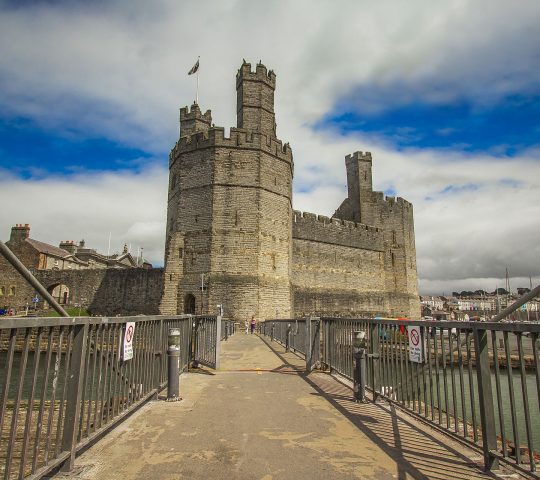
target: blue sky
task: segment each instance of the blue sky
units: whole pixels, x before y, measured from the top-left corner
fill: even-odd
[[[392,98],[399,98],[401,88],[397,87],[377,95],[377,101],[370,101],[377,108],[373,111],[363,111],[355,108],[354,98],[360,98],[375,93],[367,87],[354,92],[353,99],[340,100],[336,109],[340,114],[327,116],[317,123],[317,128],[322,129],[330,127],[341,133],[360,132],[376,136],[400,149],[421,148],[448,149],[470,153],[488,153],[496,155],[514,156],[524,150],[540,145],[540,93],[527,95],[516,93],[496,100],[488,104],[479,105],[472,99],[458,98],[446,103],[428,103],[422,99],[412,98],[405,104],[392,105]]]
[[[95,171],[134,169],[141,165],[142,160],[151,156],[149,152],[113,141],[105,137],[92,138],[85,136],[79,132],[70,133],[49,131],[32,124],[31,118],[17,118],[15,119],[4,119],[0,123],[0,168],[4,168],[23,178],[43,177],[51,174],[60,175],[68,175],[86,170]]]
[[[409,199],[414,205],[420,290],[425,293],[478,288],[493,289],[508,268],[519,284],[540,276],[540,189],[540,5],[537,1],[451,0],[447,2],[343,0],[339,9],[324,1],[266,2],[259,0],[227,0],[222,2],[158,0],[150,8],[144,0],[102,2],[0,2],[0,204],[0,235],[5,239],[14,223],[31,223],[33,237],[55,244],[61,240],[86,238],[87,243],[103,251],[111,231],[115,248],[143,246],[149,259],[159,266],[163,258],[168,152],[178,137],[178,108],[193,103],[196,81],[186,73],[200,55],[200,102],[203,110],[211,108],[215,125],[235,126],[235,73],[244,57],[254,64],[260,59],[277,73],[276,114],[279,137],[292,145],[295,163],[294,208],[330,216],[346,195],[344,156],[357,150],[373,152],[374,188]]]

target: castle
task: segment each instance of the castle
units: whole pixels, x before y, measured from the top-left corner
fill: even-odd
[[[401,198],[388,197],[372,190],[372,158],[370,153],[355,152],[345,158],[348,195],[331,218],[292,210],[293,157],[291,147],[277,138],[274,108],[275,74],[259,63],[253,73],[250,64],[244,62],[236,75],[237,105],[237,125],[226,138],[224,128],[213,126],[210,110],[202,113],[197,104],[180,110],[180,137],[169,156],[169,184],[164,268],[122,268],[126,255],[107,259],[102,268],[88,256],[77,258],[87,250],[64,241],[61,249],[30,239],[28,225],[14,226],[9,246],[50,292],[70,292],[61,298],[66,304],[87,306],[90,313],[99,315],[203,313],[216,313],[218,304],[223,307],[225,316],[243,321],[254,315],[258,318],[287,318],[311,315],[358,317],[375,315],[420,318],[412,205]],[[0,255],[0,306],[23,307],[35,297],[35,292]]]
[[[370,153],[356,152],[346,157],[348,195],[331,218],[292,210],[293,157],[291,147],[277,138],[274,105],[276,75],[259,62],[253,72],[250,64],[244,61],[236,76],[237,104],[237,128],[231,128],[229,137],[225,136],[224,128],[213,126],[210,109],[203,114],[196,103],[180,110],[180,137],[169,156],[169,185],[163,294],[160,309],[163,314],[214,312],[217,305],[223,305],[225,316],[243,320],[254,315],[258,318],[287,318],[309,314],[351,316],[382,315],[421,317],[417,287],[416,260],[412,204],[400,198],[388,197],[372,190],[372,158]]]

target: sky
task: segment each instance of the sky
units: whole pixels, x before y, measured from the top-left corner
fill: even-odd
[[[212,110],[213,122],[226,128],[236,125],[235,75],[244,58],[254,66],[260,60],[277,74],[276,115],[278,137],[292,145],[295,165],[293,208],[330,216],[346,196],[345,155],[358,151],[372,151],[374,188],[413,202],[420,294],[439,294],[504,286],[505,269],[509,271],[511,288],[540,284],[540,3],[536,0],[354,1],[285,0],[157,1],[0,1],[0,238],[7,241],[12,224],[30,223],[32,237],[55,245],[64,240],[85,240],[87,245],[106,253],[111,233],[111,254],[128,244],[134,253],[143,246],[145,257],[159,267],[163,262],[169,151],[179,137],[178,109],[195,101],[196,82],[187,73],[200,55],[200,107]]]

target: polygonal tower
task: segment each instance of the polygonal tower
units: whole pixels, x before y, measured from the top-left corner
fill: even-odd
[[[225,137],[223,128],[212,126],[210,110],[203,114],[197,104],[180,110],[180,137],[169,157],[170,163],[165,269],[165,287],[161,309],[162,313],[215,313],[217,304],[223,305],[225,316],[243,321],[253,315],[259,318],[289,317],[291,313],[292,186],[293,160],[290,147],[277,139],[274,109],[275,74],[260,63],[252,73],[250,64],[244,62],[236,75],[237,103],[237,128],[231,128],[229,138]]]

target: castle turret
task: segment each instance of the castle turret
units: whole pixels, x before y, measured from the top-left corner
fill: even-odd
[[[200,131],[207,133],[212,123],[211,111],[207,110],[203,115],[198,104],[194,103],[192,104],[190,111],[187,106],[180,109],[180,137],[187,136]]]
[[[223,305],[225,315],[242,321],[254,315],[260,318],[271,318],[278,315],[288,318],[291,314],[291,295],[290,280],[292,249],[292,189],[293,161],[291,147],[276,138],[274,112],[275,74],[259,63],[253,73],[250,64],[243,62],[236,76],[238,128],[230,128],[230,136],[226,137],[223,128],[211,126],[210,111],[202,115],[197,105],[181,110],[181,137],[170,153],[169,163],[170,175],[167,224],[164,297],[161,306],[162,313],[213,313],[217,304]]]
[[[271,137],[276,137],[276,128],[274,108],[274,94],[276,83],[276,76],[272,70],[268,71],[261,63],[257,64],[255,73],[251,71],[251,64],[244,62],[236,75],[237,103],[237,127],[254,132],[258,132]]]
[[[373,217],[372,200],[373,195],[372,172],[372,157],[370,152],[363,153],[358,151],[345,157],[347,177],[348,196],[335,213],[334,217],[342,219],[370,225],[375,225],[376,223]]]

